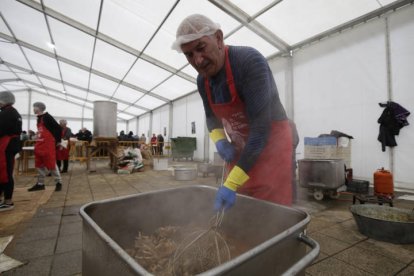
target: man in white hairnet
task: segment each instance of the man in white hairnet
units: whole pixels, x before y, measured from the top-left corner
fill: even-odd
[[[285,205],[290,205],[292,201],[291,174],[292,140],[288,119],[279,98],[276,85],[266,59],[256,50],[250,47],[228,46],[224,44],[223,35],[219,25],[203,15],[195,14],[189,16],[182,21],[177,30],[176,39],[172,48],[184,54],[189,62],[199,73],[197,80],[198,89],[203,101],[210,138],[214,141],[219,154],[227,163],[229,173],[223,186],[218,189],[214,206],[216,210],[227,209],[234,205],[236,198],[236,192],[257,198]]]
[[[38,176],[37,183],[27,190],[30,192],[45,190],[45,177],[48,172],[50,172],[54,175],[56,184],[55,191],[61,191],[62,187],[61,176],[56,161],[56,147],[60,146],[61,142],[61,127],[51,115],[47,112],[45,112],[47,106],[42,102],[35,102],[33,105],[33,110],[37,117],[37,122],[38,136],[35,145],[34,153],[35,155],[35,166],[38,171]]]

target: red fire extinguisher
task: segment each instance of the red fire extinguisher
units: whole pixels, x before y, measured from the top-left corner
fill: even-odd
[[[394,189],[393,176],[391,172],[382,168],[377,170],[374,174],[374,194],[377,195],[391,195],[391,197],[394,193]]]

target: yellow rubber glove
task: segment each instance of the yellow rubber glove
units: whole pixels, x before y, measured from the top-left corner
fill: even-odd
[[[213,141],[215,143],[220,140],[225,139],[227,140],[227,138],[225,134],[224,129],[214,129],[209,133],[210,137]]]
[[[224,186],[228,188],[233,191],[237,191],[237,189],[243,185],[243,184],[249,180],[249,176],[239,167],[238,166],[234,166],[234,167],[231,171],[227,177],[226,182],[225,180]]]

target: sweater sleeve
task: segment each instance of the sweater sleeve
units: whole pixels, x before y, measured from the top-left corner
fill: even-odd
[[[57,144],[61,142],[61,127],[53,117],[49,113],[45,113],[44,116],[43,120],[46,128],[50,131],[53,136],[54,136],[56,144]]]
[[[244,102],[249,123],[249,133],[246,144],[237,163],[238,166],[248,173],[257,160],[267,143],[272,126],[272,122],[275,116],[273,111],[275,99],[279,100],[275,83],[266,59],[258,52],[254,49],[250,48],[246,55],[242,58],[242,63],[237,66],[240,70],[242,85],[238,92]]]

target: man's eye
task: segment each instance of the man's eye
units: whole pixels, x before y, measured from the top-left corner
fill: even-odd
[[[198,46],[196,50],[199,52],[205,51],[204,50],[205,46],[203,45],[199,47]]]

